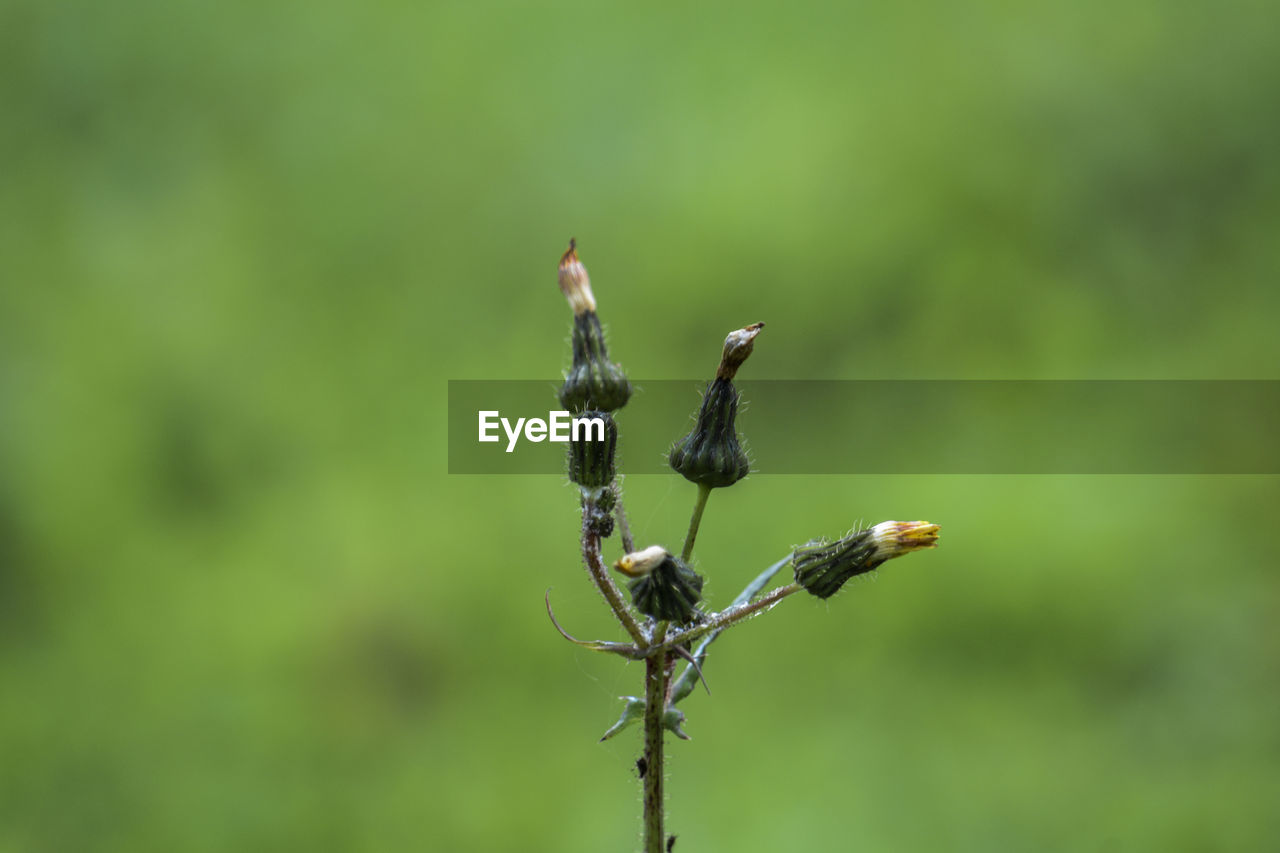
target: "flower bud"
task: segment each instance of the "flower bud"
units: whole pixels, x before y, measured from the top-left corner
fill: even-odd
[[[615,421],[606,411],[587,411],[575,417],[568,444],[568,474],[571,481],[586,489],[600,489],[613,483],[615,473],[614,461],[617,439],[617,427]],[[596,419],[604,424],[602,431],[593,425]]]
[[[629,585],[633,603],[639,611],[657,620],[684,623],[692,622],[699,614],[697,605],[701,598],[703,579],[684,563],[660,546],[652,546],[641,551],[628,554],[615,563],[615,568],[635,579]]]
[[[814,542],[797,549],[792,558],[795,580],[813,595],[825,599],[837,592],[850,577],[872,571],[888,560],[916,550],[936,547],[939,525],[921,521],[902,522],[886,521],[871,528],[858,531],[834,543],[828,544]]]
[[[614,568],[631,578],[640,578],[649,574],[666,559],[672,555],[662,546],[654,545],[640,551],[629,553],[615,562]]]
[[[731,486],[750,472],[750,462],[738,439],[735,423],[739,400],[739,394],[732,381],[738,369],[752,351],[755,337],[765,324],[757,323],[730,333],[726,339],[719,368],[702,401],[693,430],[674,445],[667,458],[671,467],[691,482],[710,487]]]
[[[886,521],[871,527],[872,539],[877,549],[877,556],[883,561],[917,550],[936,548],[940,530],[939,525],[923,521]]]
[[[609,360],[603,333],[586,269],[577,256],[575,244],[571,239],[569,250],[561,258],[558,274],[559,285],[574,313],[574,326],[572,334],[572,365],[559,392],[559,399],[564,408],[572,412],[579,412],[590,409],[613,411],[624,407],[631,393],[630,383],[621,368]]]

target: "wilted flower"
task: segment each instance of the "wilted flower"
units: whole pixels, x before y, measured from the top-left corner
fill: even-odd
[[[732,381],[738,369],[752,352],[755,338],[763,327],[762,322],[729,333],[725,341],[721,363],[703,398],[693,430],[674,445],[667,458],[671,467],[687,479],[699,485],[713,488],[730,486],[747,475],[750,469],[750,462],[738,439],[735,422],[739,401],[739,394]]]

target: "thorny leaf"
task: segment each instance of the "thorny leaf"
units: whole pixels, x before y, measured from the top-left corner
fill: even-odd
[[[567,640],[582,647],[597,651],[614,653],[633,660],[641,659],[638,648],[631,644],[597,640],[591,641],[580,640],[570,635],[561,627],[553,613],[549,600],[550,588],[545,593],[544,599],[549,617],[557,631]]]
[[[621,699],[626,702],[621,717],[613,726],[608,729],[600,739],[600,742],[610,739],[633,723],[643,718],[645,703],[644,698],[623,696]]]
[[[619,698],[626,703],[621,716],[617,722],[600,738],[600,742],[610,739],[634,723],[644,718],[645,701],[642,697],[624,696]],[[681,728],[686,718],[683,712],[670,705],[666,710],[663,717],[663,726],[683,740],[689,740],[690,736]]]

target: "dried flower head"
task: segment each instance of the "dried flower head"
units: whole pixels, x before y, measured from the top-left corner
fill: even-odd
[[[569,248],[560,259],[558,271],[559,286],[576,316],[588,311],[596,312],[596,304],[586,269],[576,254],[576,241],[571,239]]]
[[[758,322],[744,328],[730,332],[725,341],[720,365],[717,372],[717,377],[732,381],[738,369],[753,352],[755,338],[764,327],[764,322]]]

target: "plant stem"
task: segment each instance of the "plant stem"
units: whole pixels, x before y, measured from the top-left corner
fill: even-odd
[[[706,485],[698,485],[699,489],[682,552],[681,560],[687,563],[692,555],[697,534],[705,507],[711,491],[711,487]]]
[[[620,591],[609,575],[601,557],[601,548],[600,537],[589,529],[588,522],[591,507],[589,503],[584,506],[583,518],[582,541],[583,557],[590,576],[622,626],[637,644],[644,647],[652,644],[633,616]]]
[[[616,504],[616,519],[624,552],[629,553],[635,551],[634,541],[632,535],[624,508],[621,483],[620,479],[614,484]]]
[[[771,608],[784,598],[804,588],[795,582],[776,588],[755,601],[748,604],[733,606],[713,615],[705,621],[670,636],[660,642],[656,640],[649,648],[643,650],[646,655],[669,649],[677,645],[683,645],[706,634],[729,627],[758,613]]]
[[[646,658],[646,698],[644,722],[644,751],[645,763],[643,809],[643,833],[645,853],[662,853],[665,841],[664,820],[664,734],[663,721],[666,709],[667,683],[666,649],[656,650]],[[661,621],[654,629],[654,645],[661,645],[666,636],[667,624]]]

